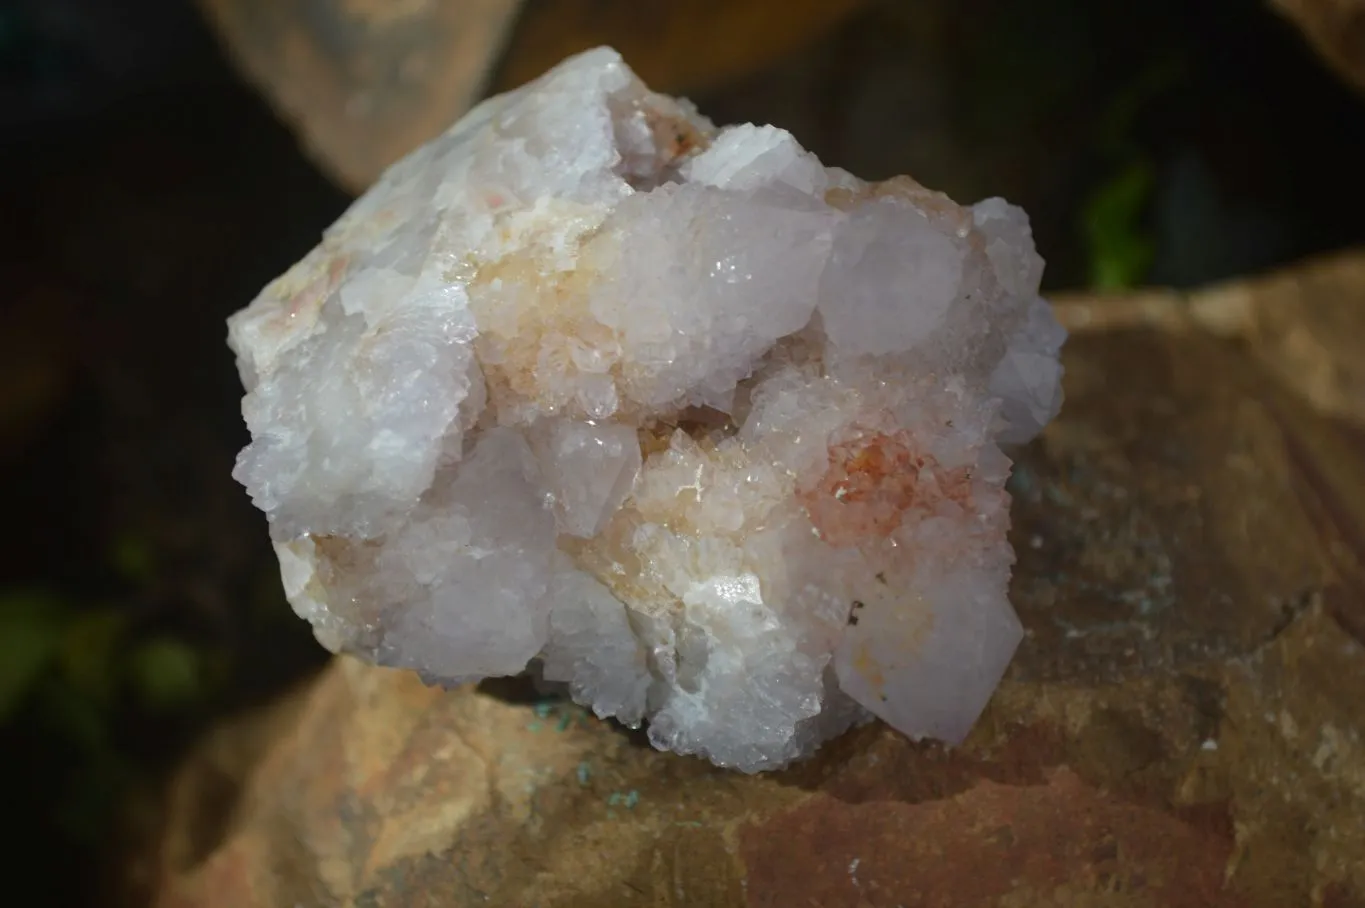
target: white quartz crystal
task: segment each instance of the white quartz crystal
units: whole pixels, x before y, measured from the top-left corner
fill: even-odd
[[[983,709],[1022,635],[1008,600],[1008,460],[998,445],[1028,441],[1059,411],[1062,331],[1037,293],[1042,268],[1024,212],[996,199],[965,208],[905,177],[874,185],[823,165],[782,129],[745,125],[718,130],[686,103],[651,93],[611,50],[600,49],[572,58],[529,86],[484,102],[443,135],[395,166],[327,232],[321,244],[229,322],[246,394],[243,410],[252,438],[234,473],[269,519],[289,599],[325,645],[447,683],[520,672],[532,664],[600,715],[647,726],[654,745],[751,772],[783,766],[874,714],[910,736],[960,741]]]

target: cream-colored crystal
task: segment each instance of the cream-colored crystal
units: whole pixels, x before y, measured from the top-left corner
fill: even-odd
[[[1042,268],[1023,212],[995,199],[964,208],[906,178],[871,185],[821,163],[780,128],[746,125],[717,130],[686,103],[651,93],[609,49],[572,58],[531,85],[488,101],[392,169],[327,232],[321,244],[230,321],[252,438],[235,471],[269,519],[289,600],[327,646],[448,682],[519,672],[531,665],[601,715],[647,726],[654,745],[749,771],[780,767],[873,714],[911,735],[960,740],[986,703],[1022,634],[1008,600],[1008,461],[998,444],[1028,441],[1058,411],[1062,331],[1037,293]]]

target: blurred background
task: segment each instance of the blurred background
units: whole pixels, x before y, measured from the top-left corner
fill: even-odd
[[[10,0],[0,5],[0,237],[0,442],[9,541],[0,550],[0,739],[8,890],[41,893],[21,904],[138,905],[148,894],[147,853],[162,820],[166,774],[215,720],[269,701],[320,666],[324,654],[283,601],[264,523],[228,474],[245,435],[223,320],[314,244],[323,228],[393,159],[450,123],[477,97],[522,83],[576,50],[610,42],[659,90],[689,94],[716,122],[769,121],[788,128],[824,160],[871,179],[906,173],[963,201],[1002,194],[1031,212],[1050,288],[1116,290],[1150,284],[1188,287],[1265,269],[1365,240],[1365,117],[1352,82],[1365,62],[1365,15],[1324,25],[1293,2],[1149,0],[1140,4],[1078,0],[680,0],[654,5],[618,0]],[[200,791],[198,809],[210,813],[232,794],[226,779],[222,792]]]

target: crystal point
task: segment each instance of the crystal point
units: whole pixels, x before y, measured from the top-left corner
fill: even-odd
[[[269,519],[288,599],[324,645],[447,683],[538,668],[597,714],[647,726],[654,745],[751,772],[781,767],[874,714],[909,735],[960,741],[990,697],[1023,633],[1006,597],[1010,563],[1004,444],[1029,441],[1059,410],[1063,332],[1037,293],[1042,268],[1023,212],[998,199],[965,208],[905,177],[873,185],[822,164],[783,129],[753,124],[717,129],[688,103],[652,93],[609,48],[573,57],[528,86],[488,100],[393,168],[326,233],[320,245],[229,321],[252,439],[234,472]]]

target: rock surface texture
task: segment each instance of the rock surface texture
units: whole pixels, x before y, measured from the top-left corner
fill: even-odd
[[[874,714],[908,735],[960,742],[984,707],[1023,635],[1006,595],[1013,552],[1008,542],[1010,462],[998,445],[1029,441],[1059,410],[1063,330],[1037,292],[1042,269],[1024,213],[997,199],[964,208],[904,177],[874,185],[822,165],[783,130],[749,125],[717,129],[685,103],[650,92],[609,49],[574,57],[523,89],[484,102],[441,137],[398,164],[327,232],[324,242],[230,322],[252,439],[235,471],[269,519],[290,601],[326,646],[447,684],[533,669],[600,716],[647,728],[654,746],[752,772],[783,766]]]
[[[1017,459],[1011,535],[1020,554],[1010,595],[1030,631],[981,721],[958,749],[911,741],[878,723],[862,726],[786,771],[746,776],[660,753],[568,703],[517,699],[491,682],[444,693],[402,673],[341,658],[296,696],[208,739],[176,780],[162,844],[145,869],[163,908],[291,908],[295,905],[572,908],[718,908],[1000,906],[1144,908],[1365,905],[1365,493],[1365,399],[1333,396],[1325,416],[1316,389],[1289,382],[1279,353],[1287,336],[1331,337],[1321,356],[1365,361],[1365,332],[1340,333],[1365,315],[1365,279],[1349,282],[1363,251],[1174,300],[1167,294],[1059,300],[1055,311],[1074,336],[1065,349],[1067,408]]]

